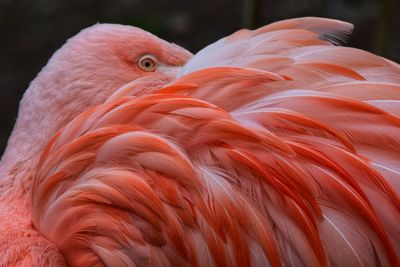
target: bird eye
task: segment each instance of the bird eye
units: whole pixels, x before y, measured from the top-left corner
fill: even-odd
[[[149,72],[155,71],[157,67],[157,63],[156,60],[153,56],[149,55],[145,55],[141,57],[138,62],[139,67],[143,70]]]

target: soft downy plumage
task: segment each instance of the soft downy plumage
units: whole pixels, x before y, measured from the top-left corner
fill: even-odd
[[[23,215],[43,237],[41,241],[51,248],[43,251],[62,254],[57,264],[75,266],[399,266],[400,254],[400,166],[399,162],[400,124],[400,67],[395,63],[364,51],[340,46],[352,29],[352,25],[335,20],[315,18],[301,18],[274,23],[253,31],[241,30],[201,50],[184,65],[174,80],[168,71],[128,78],[131,82],[121,87],[108,90],[98,104],[79,115],[75,111],[57,127],[62,127],[49,141],[42,153],[33,157],[38,162],[30,170],[32,177],[16,180],[2,193],[10,191],[22,181],[30,197],[27,201],[31,211]],[[9,203],[18,203],[18,199],[10,197]],[[181,61],[190,56],[182,52]]]

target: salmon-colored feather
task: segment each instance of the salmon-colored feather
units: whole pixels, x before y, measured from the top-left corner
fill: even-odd
[[[70,118],[36,155],[34,168],[30,169],[31,179],[24,183],[30,192],[29,205],[33,227],[60,253],[68,266],[347,266],[399,266],[400,256],[400,148],[400,68],[397,64],[364,51],[340,46],[353,28],[350,24],[330,19],[301,18],[274,23],[253,31],[241,30],[207,47],[191,58],[180,70],[176,79],[170,72],[143,73],[111,92],[94,106]],[[160,64],[179,65],[186,52],[173,57]],[[162,56],[176,50],[163,43]]]

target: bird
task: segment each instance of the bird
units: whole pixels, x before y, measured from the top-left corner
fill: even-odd
[[[353,24],[329,18],[305,17],[275,22],[254,30],[242,29],[209,45],[195,54],[135,27],[109,24],[97,24],[80,32],[57,51],[30,85],[23,97],[15,126],[0,164],[0,266],[300,266],[400,266],[400,67],[397,63],[363,50],[343,46],[353,29]]]

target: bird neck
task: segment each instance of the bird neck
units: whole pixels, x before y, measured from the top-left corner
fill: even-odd
[[[49,62],[32,82],[21,100],[17,120],[0,163],[0,197],[6,193],[11,193],[18,197],[22,194],[28,194],[32,180],[32,175],[40,156],[41,152],[54,134],[80,113],[86,109],[96,104],[100,103],[106,99],[108,92],[104,90],[97,93],[93,88],[98,85],[95,79],[87,79],[79,67],[71,70],[68,64],[60,64],[59,62],[66,62],[67,58],[62,51],[56,53]],[[105,82],[104,87],[111,87]]]
[[[0,162],[0,202],[6,201],[8,206],[15,204],[14,210],[17,210],[23,213],[27,213],[29,208],[28,204],[30,195],[30,189],[33,178],[35,166],[36,166],[40,156],[40,151],[45,147],[45,136],[49,133],[51,129],[44,129],[45,125],[40,122],[36,125],[36,129],[34,129],[32,123],[27,123],[26,116],[20,112],[18,120],[9,139],[5,153],[4,153]]]
[[[85,105],[78,100],[74,101],[67,101],[68,97],[59,93],[66,90],[61,90],[63,85],[53,82],[44,75],[39,75],[31,84],[25,93],[20,105],[17,120],[8,142],[7,147],[0,161],[0,200],[7,198],[13,198],[19,202],[23,199],[28,202],[32,180],[36,166],[40,157],[41,152],[54,134],[71,120],[75,116],[80,113]],[[68,84],[68,86],[79,86],[77,82]]]

